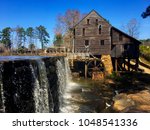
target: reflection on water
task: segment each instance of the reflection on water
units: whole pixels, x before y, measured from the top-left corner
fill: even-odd
[[[64,101],[64,106],[62,110],[62,112],[81,113],[87,113],[104,112],[114,112],[112,109],[112,105],[113,101],[112,100],[114,95],[115,95],[112,89],[108,86],[102,83],[93,81],[91,80],[79,79],[81,80],[74,80],[74,81],[69,83],[66,90],[67,90],[65,94],[64,95],[65,103]]]
[[[17,60],[25,60],[36,59],[40,59],[45,57],[47,56],[0,56],[0,61],[7,61],[14,60],[12,61]]]

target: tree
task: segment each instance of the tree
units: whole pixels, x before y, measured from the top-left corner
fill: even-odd
[[[3,43],[5,47],[9,49],[11,49],[11,28],[9,27],[7,27],[3,29],[1,33],[1,39],[2,45]]]
[[[148,18],[146,17],[150,16],[150,6],[148,6],[145,12],[142,13],[142,17],[144,18]]]
[[[22,27],[18,27],[16,28],[17,38],[17,47],[19,48],[23,46],[25,47],[26,35],[25,29]]]
[[[26,30],[26,35],[28,38],[28,45],[34,44],[33,40],[35,36],[34,35],[34,29],[32,27],[28,27]]]
[[[63,43],[63,38],[62,34],[58,33],[59,34],[55,34],[54,42],[54,46],[56,46],[60,47]]]
[[[11,48],[14,49],[15,45],[15,38],[16,34],[15,36],[16,32],[16,28],[11,28],[11,44],[12,42]]]
[[[54,45],[58,44],[57,45],[57,46],[59,45],[64,44],[65,47],[70,50],[70,49],[72,45],[72,30],[75,25],[81,20],[81,18],[85,16],[86,15],[82,15],[78,10],[68,10],[62,15],[63,14],[59,14],[57,17],[56,27],[54,29],[55,37],[54,41]]]
[[[40,42],[41,42],[41,46],[43,50],[49,41],[49,37],[50,39],[49,33],[47,32],[45,27],[41,25],[38,27],[36,27],[37,32],[37,36]]]
[[[31,53],[34,49],[35,51],[35,46],[32,42],[31,45],[30,43],[28,47],[31,51]]]
[[[2,32],[0,30],[0,41],[1,43],[2,36]]]
[[[135,38],[138,38],[139,34],[139,28],[140,26],[137,20],[136,19],[132,19],[124,26],[123,27],[126,33]]]
[[[57,18],[57,25],[59,25],[59,28],[61,25],[62,29],[61,27],[62,33],[63,33],[70,29],[71,28],[72,28],[78,23],[82,16],[80,12],[77,10],[67,10],[64,15],[58,15]],[[56,31],[58,28],[57,29],[58,26],[56,26],[56,27]]]

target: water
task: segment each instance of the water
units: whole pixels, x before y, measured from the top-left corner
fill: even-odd
[[[114,94],[110,87],[102,83],[97,83],[90,80],[81,79],[77,80],[72,79],[71,73],[67,59],[62,57],[23,57],[20,56],[16,57],[0,57],[0,112],[33,112],[38,113],[59,112],[63,113],[88,112],[92,113],[95,112],[112,112],[112,101]]]
[[[37,60],[37,62],[39,73],[38,75],[39,79],[37,79],[36,75],[35,77],[35,72],[33,72],[37,70],[34,70],[32,65],[30,65],[32,72],[34,80],[35,80],[34,85],[34,94],[35,108],[35,112],[39,113],[43,112],[46,113],[46,112],[48,113],[50,111],[48,98],[48,85],[49,87],[48,79],[46,73],[45,63],[41,60]]]
[[[21,113],[28,112],[43,113],[54,112],[58,112],[59,107],[59,103],[60,101],[58,100],[59,96],[58,92],[59,84],[57,84],[59,75],[58,77],[57,72],[56,74],[57,68],[56,62],[59,61],[63,61],[63,57],[56,57],[24,56],[3,56],[5,57],[0,57],[0,112],[23,112]]]
[[[0,61],[6,62],[4,61],[10,61],[23,60],[37,60],[42,58],[46,58],[46,56],[0,56]]]
[[[4,112],[5,108],[4,103],[4,99],[5,101],[3,94],[4,96],[3,91],[3,87],[2,76],[3,66],[4,65],[0,64],[0,112]]]
[[[59,79],[61,86],[62,89],[60,93],[61,96],[60,97],[61,100],[60,105],[60,112],[67,113],[84,113],[105,112],[114,112],[112,109],[112,105],[113,101],[112,100],[114,95],[115,95],[113,90],[109,87],[111,86],[106,85],[102,82],[96,82],[89,79],[80,79],[78,80],[72,79],[71,73],[67,59],[65,59],[65,70],[61,68],[63,68],[61,62],[58,63],[58,67],[60,79]],[[66,71],[66,73],[63,72]]]
[[[57,83],[58,81],[58,86],[60,86],[58,90],[59,91],[58,95],[59,93],[58,98],[59,96],[59,110],[60,112],[63,106],[64,108],[64,97],[63,97],[65,92],[67,83],[66,80],[66,72],[65,74],[66,71],[64,66],[61,61],[58,60],[56,64],[58,65],[56,65],[57,67],[57,73],[58,79]]]
[[[115,95],[113,90],[108,86],[101,82],[96,82],[89,79],[81,79],[77,80],[74,80],[68,84],[68,88],[65,94],[65,99],[64,97],[65,104],[63,110],[63,112],[72,113],[97,113],[110,112],[114,112],[114,110],[112,108],[113,102],[113,98]]]

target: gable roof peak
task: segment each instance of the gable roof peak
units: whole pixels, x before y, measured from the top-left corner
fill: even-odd
[[[74,27],[75,27],[88,16],[93,12],[94,12],[100,17],[106,21],[109,25],[111,25],[106,19],[99,14],[96,10],[92,9],[88,14],[77,23]]]

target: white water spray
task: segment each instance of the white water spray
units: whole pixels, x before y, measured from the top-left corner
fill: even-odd
[[[45,64],[42,60],[38,60],[37,62],[39,73],[39,81],[37,78],[35,74],[35,71],[32,65],[30,65],[31,71],[32,69],[32,74],[35,81],[34,84],[35,87],[34,92],[35,105],[35,109],[36,113],[48,113],[50,111],[49,108],[48,93],[48,86],[49,86],[47,77],[46,72]]]
[[[77,106],[72,104],[71,101],[72,98],[71,91],[77,88],[78,86],[78,84],[74,83],[72,80],[71,71],[69,65],[67,57],[66,59],[65,57],[64,64],[63,63],[59,61],[58,60],[57,65],[58,69],[57,67],[58,72],[57,72],[59,80],[58,80],[60,88],[60,93],[59,97],[60,101],[60,112],[65,113],[74,112],[75,109],[76,111],[77,107]]]
[[[3,85],[2,78],[2,74],[1,74],[3,70],[3,66],[4,65],[0,64],[0,97],[1,95],[0,100],[1,100],[0,103],[1,103],[0,106],[2,106],[2,108],[0,108],[0,112],[5,112],[5,107],[4,103],[5,101],[3,89]]]

